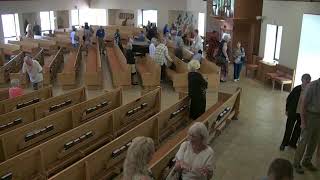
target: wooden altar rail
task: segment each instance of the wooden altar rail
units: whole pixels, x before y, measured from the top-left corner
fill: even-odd
[[[69,55],[68,56],[68,61],[64,64],[64,68],[62,72],[60,73],[58,73],[58,81],[60,85],[61,85],[63,89],[69,89],[76,88],[77,84],[77,77],[79,73],[80,69],[81,62],[82,56],[81,50],[81,46],[76,50],[74,49],[70,51]]]
[[[51,87],[42,88],[38,90],[13,98],[7,99],[0,101],[0,114],[4,114],[12,111],[17,110],[17,105],[18,107],[22,104],[26,105],[25,106],[31,105],[31,102],[29,105],[28,103],[36,98],[38,102],[48,99],[52,97],[52,87],[50,86]]]
[[[133,139],[138,136],[144,136],[151,137],[154,141],[157,148],[169,139],[171,135],[183,128],[191,122],[188,117],[189,111],[189,99],[187,97],[162,112],[161,112],[140,124],[123,135],[112,141],[76,163],[72,165],[50,179],[51,180],[65,179],[72,180],[94,180],[111,179],[120,174],[126,154],[126,151],[130,145],[132,140]]]
[[[111,75],[114,88],[115,87],[123,87],[130,86],[131,84],[131,68],[127,63],[126,57],[124,55],[118,46],[119,45],[113,44],[113,47],[106,47],[106,49],[108,57],[108,62]]]
[[[0,135],[1,143],[0,157],[0,161],[4,161],[30,149],[40,144],[50,140],[85,123],[93,119],[119,107],[122,105],[122,91],[119,89],[111,92],[107,92],[102,95],[70,107],[64,110],[58,112],[54,114],[43,118],[39,120],[16,129],[4,134]],[[52,129],[45,130],[46,127],[52,127]]]
[[[241,89],[239,89],[233,94],[228,94],[219,92],[219,99],[217,103],[211,107],[200,117],[195,121],[202,122],[205,124],[209,131],[209,142],[211,142],[220,135],[222,131],[233,119],[237,119],[239,113],[240,103]],[[162,179],[168,175],[165,173],[167,168],[169,168],[169,164],[173,164],[171,163],[180,147],[181,143],[187,140],[188,132],[188,127],[183,130],[177,133],[173,138],[169,140],[155,152],[152,159],[150,163],[150,168],[154,175],[155,179]]]
[[[18,179],[45,179],[55,174],[104,145],[115,139],[154,115],[160,111],[160,99],[161,101],[160,88],[158,90],[151,92],[140,98],[130,103],[120,107],[108,113],[101,116],[59,136],[29,150],[0,164],[0,177],[11,176],[11,180]]]
[[[86,64],[86,71],[84,75],[84,80],[86,85],[88,89],[101,89],[102,87],[102,77],[101,58],[99,49],[99,45],[98,43],[94,46],[96,47],[90,47],[88,51],[88,54]]]
[[[18,128],[25,125],[33,122],[50,115],[67,108],[76,104],[78,104],[86,100],[86,92],[85,88],[81,88],[74,90],[67,93],[44,100],[37,103],[38,99],[34,99],[27,103],[33,104],[16,110],[5,114],[0,115],[0,126],[4,126],[0,130],[0,135]],[[26,104],[22,104],[19,106],[23,106]]]
[[[22,67],[23,64],[24,52],[21,52],[13,58],[3,66],[1,67],[0,68],[0,84],[5,84],[9,82],[10,80],[10,73],[15,72],[19,72],[19,71]]]
[[[55,53],[56,54],[49,57],[48,61],[45,61],[43,68],[43,84],[46,86],[51,84],[56,77],[59,70],[62,65],[63,65],[64,61],[63,48],[61,48]]]
[[[29,78],[27,74],[28,73],[22,73],[23,62],[22,60],[22,64],[18,66],[21,67],[15,71],[10,73],[10,80],[14,79],[18,79],[21,87],[23,88],[27,88],[29,84]],[[44,64],[44,49],[42,48],[41,47],[37,53],[34,53],[34,56],[32,56],[33,59],[38,61],[41,66],[45,65]]]

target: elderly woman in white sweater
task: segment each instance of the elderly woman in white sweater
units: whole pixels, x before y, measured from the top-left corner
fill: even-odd
[[[214,153],[211,147],[207,145],[207,142],[209,134],[207,129],[205,125],[200,122],[195,122],[190,128],[188,132],[188,141],[182,143],[179,150],[176,155],[176,159],[175,170],[181,173],[182,180],[192,180],[196,179],[207,180],[211,179],[213,175],[214,163],[213,157]]]

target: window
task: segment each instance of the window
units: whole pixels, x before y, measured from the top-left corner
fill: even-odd
[[[55,21],[54,12],[52,11],[42,11],[44,12],[40,12],[41,28],[42,32],[44,32],[48,33],[49,30],[54,30],[55,28]]]
[[[5,14],[1,15],[3,31],[4,35],[4,40],[6,44],[8,41],[9,40],[17,40],[17,39],[20,35],[20,30],[19,23],[18,14]]]
[[[203,13],[199,13],[198,27],[199,33],[200,36],[204,36],[205,34],[205,14]]]
[[[143,9],[138,11],[138,26],[141,25],[140,23],[142,23],[143,26],[146,26],[148,23],[148,21],[157,25],[157,10],[143,10]]]
[[[85,22],[88,22],[89,25],[98,25],[105,26],[106,24],[106,19],[107,13],[105,9],[81,9],[79,10],[71,10],[71,22],[73,26],[80,26],[84,25]]]
[[[281,47],[282,33],[283,28],[284,27],[275,25],[267,24],[266,35],[265,49],[264,56],[264,60],[269,62],[278,61],[280,58],[280,51]]]

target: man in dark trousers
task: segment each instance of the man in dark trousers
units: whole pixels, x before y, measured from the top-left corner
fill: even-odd
[[[304,74],[302,77],[301,82],[302,80],[302,85],[297,86],[292,90],[287,98],[286,105],[286,111],[287,119],[285,132],[284,137],[282,143],[280,147],[280,151],[284,150],[286,146],[289,146],[295,149],[297,148],[297,142],[300,136],[301,131],[300,124],[301,126],[300,107],[300,95],[307,85],[311,80],[311,76],[308,74]]]

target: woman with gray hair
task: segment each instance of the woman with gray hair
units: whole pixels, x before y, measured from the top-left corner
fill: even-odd
[[[148,164],[151,159],[153,154],[155,150],[154,143],[152,139],[148,137],[136,137],[132,142],[127,152],[127,153],[123,168],[123,180],[153,180],[152,174],[148,167]]]
[[[189,73],[188,74],[188,93],[191,100],[190,111],[190,118],[194,120],[195,120],[199,117],[205,112],[206,106],[206,91],[208,84],[207,82],[204,78],[201,73],[197,72],[200,68],[200,64],[198,60],[191,60],[188,64]]]
[[[217,65],[221,67],[221,73],[220,82],[226,82],[228,73],[228,65],[230,61],[229,59],[228,52],[228,43],[230,42],[231,38],[230,34],[224,34],[223,37],[222,41],[220,43],[218,53],[216,58],[217,62]]]
[[[211,179],[213,175],[214,163],[213,157],[214,153],[211,147],[207,145],[208,138],[209,134],[207,129],[205,125],[200,122],[196,122],[189,128],[188,135],[188,140],[182,143],[179,150],[176,155],[176,159],[175,170],[176,172],[180,172],[182,180],[190,180],[197,179],[206,180]]]

